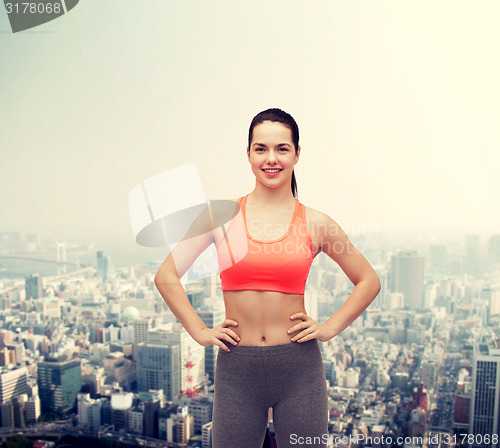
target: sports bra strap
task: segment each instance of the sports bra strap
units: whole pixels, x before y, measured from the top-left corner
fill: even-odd
[[[302,220],[305,224],[307,223],[306,218],[306,206],[305,208],[304,204],[300,203],[300,208],[299,215]]]

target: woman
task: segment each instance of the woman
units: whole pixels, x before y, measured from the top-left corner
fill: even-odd
[[[210,208],[198,218],[183,241],[179,243],[161,266],[155,278],[155,283],[168,306],[195,341],[204,346],[215,345],[220,346],[216,365],[213,422],[213,448],[262,448],[268,422],[268,409],[272,408],[274,427],[279,448],[290,446],[325,447],[328,437],[328,416],[326,382],[318,340],[325,342],[336,336],[354,321],[376,297],[380,289],[380,283],[376,273],[364,257],[352,244],[340,226],[327,215],[301,204],[296,198],[297,189],[294,172],[300,153],[298,125],[290,115],[279,109],[269,109],[258,114],[251,122],[248,139],[247,156],[256,179],[255,188],[250,194],[238,199],[239,210],[228,226],[214,227],[213,212]],[[193,262],[212,242],[217,246],[221,282],[226,310],[226,321],[214,328],[207,328],[190,304],[179,280]],[[304,289],[311,262],[322,251],[338,264],[355,286],[352,292],[340,309],[323,324],[308,316],[304,307]],[[209,220],[213,226],[204,228]]]

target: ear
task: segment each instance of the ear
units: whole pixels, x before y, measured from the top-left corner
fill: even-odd
[[[247,146],[246,150],[247,148],[247,154],[248,160],[250,163],[250,151],[248,146]]]
[[[298,161],[299,160],[301,147],[299,146],[297,150],[294,164],[296,164]]]

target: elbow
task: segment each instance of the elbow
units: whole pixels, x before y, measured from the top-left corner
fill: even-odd
[[[373,274],[371,280],[371,281],[376,292],[377,295],[380,292],[381,288],[381,283],[379,278],[375,271]]]
[[[164,276],[157,274],[156,275],[154,278],[154,283],[157,289],[160,290],[160,288],[166,284],[166,281]]]
[[[376,298],[379,293],[381,289],[381,283],[377,275],[376,274],[374,275],[369,277],[365,279],[365,280],[367,287],[371,293],[372,299],[373,300]]]
[[[168,285],[176,285],[180,284],[180,280],[177,276],[173,275],[169,275],[164,272],[162,274],[159,270],[154,278],[154,283],[156,287],[160,292],[162,287],[163,289]]]
[[[158,273],[154,278],[154,283],[157,289],[158,289],[160,282],[158,275]]]
[[[381,283],[378,277],[379,276],[375,276],[375,278],[373,282],[374,286],[374,297],[377,297],[381,290]]]
[[[160,273],[160,271],[159,269],[154,278],[154,283],[156,287],[158,287],[162,280],[162,277]]]

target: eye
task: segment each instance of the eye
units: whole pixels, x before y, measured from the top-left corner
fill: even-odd
[[[261,152],[264,151],[264,148],[260,147],[256,147],[253,149],[257,152]]]
[[[287,152],[288,150],[288,148],[286,147],[281,147],[277,149],[282,152]]]

